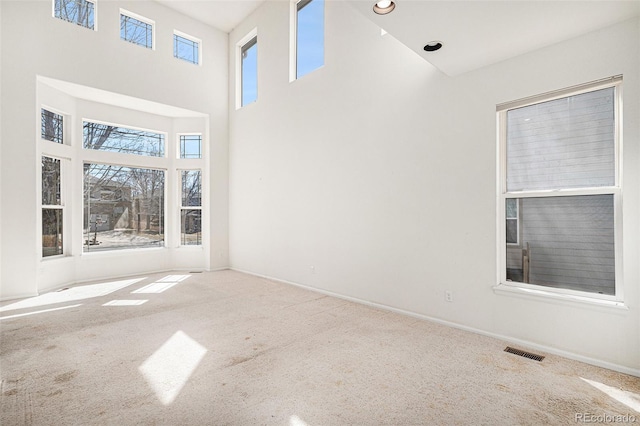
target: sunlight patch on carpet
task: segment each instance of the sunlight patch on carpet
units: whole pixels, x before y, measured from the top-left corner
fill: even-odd
[[[299,417],[296,415],[292,415],[289,419],[289,426],[308,426],[308,424]]]
[[[32,315],[44,313],[56,311],[82,306],[82,304],[75,304],[77,305],[73,305],[55,308],[37,311],[19,314],[4,317],[0,317],[0,320],[4,320],[8,319],[15,318]]]
[[[178,331],[170,338],[140,366],[139,370],[163,405],[169,405],[175,400],[186,383],[201,361],[207,351],[205,348],[182,331]]]
[[[136,290],[132,291],[132,293],[141,294],[150,294],[148,293],[158,294],[163,292],[174,286],[184,280],[191,276],[189,275],[170,275],[160,279],[153,283]]]
[[[581,377],[582,380],[599,390],[605,393],[612,398],[634,410],[640,414],[640,395],[632,392],[627,391],[617,388],[609,386],[599,382],[586,379]]]
[[[42,306],[52,304],[62,303],[92,298],[107,295],[125,287],[132,285],[145,279],[146,277],[141,278],[115,281],[102,283],[76,286],[43,294],[42,295],[26,299],[20,301],[0,308],[0,312],[18,309],[22,309]]]
[[[111,301],[106,303],[101,306],[138,306],[143,304],[147,302],[149,300],[113,300]]]

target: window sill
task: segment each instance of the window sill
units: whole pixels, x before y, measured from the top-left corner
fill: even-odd
[[[81,256],[85,257],[102,256],[109,256],[130,255],[134,253],[140,253],[161,252],[167,250],[167,247],[141,247],[139,248],[127,248],[123,249],[103,250],[90,251],[86,252],[82,252]]]
[[[54,255],[43,257],[41,257],[41,262],[45,263],[48,262],[65,260],[69,260],[73,257],[65,254],[61,254],[59,255]]]
[[[499,284],[493,287],[494,293],[504,295],[538,299],[542,299],[572,304],[587,305],[624,311],[628,311],[628,307],[621,301],[599,299],[590,297],[570,294],[565,294],[537,289],[531,289],[505,284]]]

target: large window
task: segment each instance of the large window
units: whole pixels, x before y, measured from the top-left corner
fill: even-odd
[[[84,252],[93,251],[164,246],[164,194],[165,174],[164,170],[157,170],[105,164],[84,163],[84,241],[83,248]]]
[[[61,179],[61,161],[47,156],[42,156],[42,173],[41,177],[42,185],[42,255],[44,257],[59,255],[63,254],[63,211]]]
[[[86,121],[83,124],[83,145],[85,149],[89,149],[116,152],[139,155],[157,157],[164,157],[165,135],[160,133]]]
[[[257,51],[258,47],[257,40],[257,36],[255,36],[241,46],[240,50],[241,60],[241,106],[244,106],[257,100]]]
[[[504,222],[502,282],[532,284],[566,292],[568,290],[608,296],[618,296],[616,289],[619,278],[616,273],[618,262],[621,223],[616,219],[619,209],[621,192],[618,179],[619,149],[619,87],[622,78],[615,78],[562,92],[501,106],[498,111],[501,128],[501,147],[503,162],[501,202]]]
[[[153,40],[154,36],[153,32],[154,26],[154,22],[145,18],[126,11],[121,10],[120,19],[120,35],[121,39],[150,49],[154,48]]]
[[[295,33],[295,59],[296,69],[295,78],[299,78],[308,73],[324,65],[324,0],[299,0],[296,4]]]
[[[94,29],[95,23],[95,2],[90,0],[54,0],[54,17],[91,29]]]
[[[202,217],[202,201],[201,178],[201,171],[197,170],[186,170],[181,172],[181,245],[202,245],[201,227]]]

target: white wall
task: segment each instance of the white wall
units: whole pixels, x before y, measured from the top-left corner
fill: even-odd
[[[1,61],[11,67],[3,67],[1,76],[2,165],[1,267],[0,300],[31,295],[55,284],[175,268],[209,267],[215,269],[228,266],[227,191],[228,166],[227,61],[228,35],[151,1],[97,2],[97,32],[52,17],[52,1],[2,1],[1,31],[2,43]],[[86,266],[92,261],[77,252],[62,260],[40,259],[37,188],[39,95],[37,87],[37,76],[51,78],[159,104],[185,109],[208,116],[211,167],[209,177],[210,198],[208,227],[211,237],[210,257],[194,264],[189,257],[168,253],[105,254],[97,269]],[[152,51],[119,39],[119,11],[120,7],[154,20],[156,24],[156,49]],[[173,58],[172,39],[174,28],[202,39],[202,67]],[[71,215],[81,218],[82,206],[75,203]],[[67,238],[81,238],[78,234]]]
[[[230,34],[230,261],[232,267],[450,323],[640,375],[640,276],[638,267],[640,237],[639,162],[639,22],[635,20],[453,78],[447,77],[389,36],[380,36],[380,29],[342,2],[326,2],[326,66],[290,84],[288,80],[289,2],[267,2]],[[492,287],[497,284],[496,161],[496,104],[587,82],[624,73],[624,296],[627,310],[495,293]],[[258,27],[258,101],[239,110],[234,110],[234,45],[254,27]],[[444,301],[444,291],[453,291],[454,302]]]

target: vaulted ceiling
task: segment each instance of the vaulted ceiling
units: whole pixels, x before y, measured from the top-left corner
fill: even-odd
[[[497,1],[477,0],[458,1],[395,0],[396,8],[391,14],[378,15],[373,12],[374,0],[324,0],[328,1],[344,1],[447,75],[456,75],[504,60],[626,20],[640,15],[640,0],[614,1],[580,0],[566,1],[522,0]],[[156,0],[165,5],[226,32],[230,31],[247,16],[266,1],[289,1],[282,0]],[[444,47],[436,52],[427,52],[422,48],[431,41],[440,41]]]

